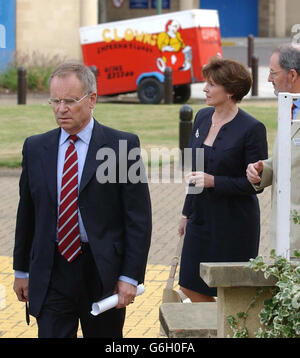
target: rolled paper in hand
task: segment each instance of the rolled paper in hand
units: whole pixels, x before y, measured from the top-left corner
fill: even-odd
[[[92,309],[91,314],[95,316],[112,308],[117,306],[118,302],[118,294],[115,294],[111,296],[99,301],[92,304]],[[137,289],[136,296],[138,296],[144,293],[145,292],[145,288],[143,284],[141,284],[137,286]]]

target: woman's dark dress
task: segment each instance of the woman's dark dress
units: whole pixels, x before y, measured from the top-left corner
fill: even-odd
[[[215,108],[209,107],[199,111],[196,116],[190,142],[193,153],[193,170],[195,170],[195,148],[204,148],[204,171],[209,174],[214,175],[215,187],[205,189],[199,194],[187,194],[182,212],[190,218],[187,223],[180,265],[179,285],[188,289],[211,296],[217,296],[216,288],[209,288],[200,277],[200,262],[243,262],[257,256],[260,236],[260,214],[258,201],[255,190],[246,178],[246,171],[248,164],[267,158],[267,143],[265,126],[247,113],[240,109],[234,119],[222,126],[212,146],[208,147],[202,143],[207,136],[211,125],[211,119]]]

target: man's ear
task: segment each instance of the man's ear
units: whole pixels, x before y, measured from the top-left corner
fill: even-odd
[[[295,69],[291,69],[289,73],[290,81],[293,83],[295,83],[298,79],[300,77],[296,70]]]
[[[90,94],[90,108],[92,109],[94,108],[97,101],[97,94],[98,93],[94,92]]]

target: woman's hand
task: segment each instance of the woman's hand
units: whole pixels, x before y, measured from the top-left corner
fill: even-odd
[[[186,230],[186,226],[188,219],[187,217],[183,216],[182,217],[179,224],[178,231],[179,236],[185,235]]]
[[[201,187],[208,188],[214,187],[214,176],[201,171],[197,171],[195,172],[191,172],[187,175],[189,182],[193,184],[197,187]]]

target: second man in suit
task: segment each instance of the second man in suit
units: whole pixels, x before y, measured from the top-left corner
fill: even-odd
[[[268,81],[272,83],[274,88],[274,92],[277,96],[279,92],[300,93],[300,47],[293,45],[284,45],[274,51],[270,59],[270,69]],[[276,242],[277,184],[277,141],[275,141],[272,157],[266,160],[261,160],[257,162],[249,164],[247,170],[247,178],[254,186],[258,191],[266,187],[272,185],[272,208],[270,234],[270,249],[276,249]],[[299,188],[300,178],[300,124],[296,122],[292,124],[291,133],[291,203],[291,210],[296,210],[300,216],[300,192]],[[290,254],[292,258],[295,249],[300,249],[300,225],[296,224],[291,221],[291,231]],[[300,99],[296,99],[294,103],[292,114],[294,119],[300,119]]]

